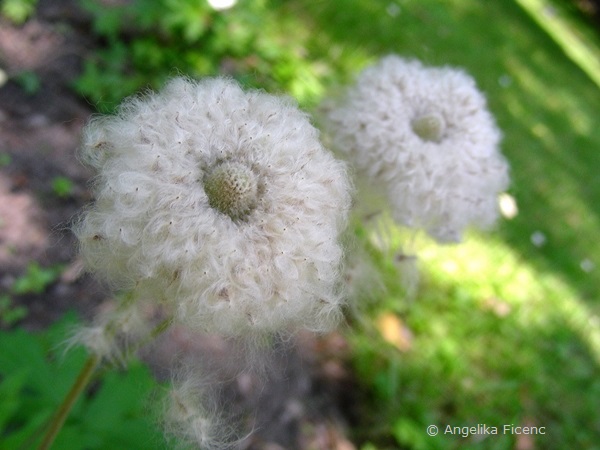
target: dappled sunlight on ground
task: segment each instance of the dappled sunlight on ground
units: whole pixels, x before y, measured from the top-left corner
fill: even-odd
[[[515,318],[523,328],[553,326],[561,322],[586,344],[596,363],[600,366],[600,329],[599,316],[583,301],[578,297],[578,293],[562,280],[560,274],[543,272],[531,265],[512,249],[501,241],[491,236],[470,235],[464,244],[451,247],[443,247],[428,245],[419,251],[420,265],[430,278],[439,283],[458,286],[471,292],[478,300],[479,307],[484,309],[491,306],[494,310],[503,304],[502,309],[508,308],[515,311]]]

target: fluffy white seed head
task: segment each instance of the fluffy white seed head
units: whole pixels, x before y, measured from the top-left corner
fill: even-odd
[[[66,343],[67,349],[80,345],[86,348],[88,352],[111,364],[120,365],[125,365],[127,360],[136,344],[148,337],[151,333],[151,325],[140,309],[141,303],[137,302],[122,302],[118,307],[105,310],[95,316],[93,325],[76,328]]]
[[[342,98],[326,101],[321,109],[324,121],[333,146],[356,166],[358,173],[366,179],[366,184],[386,197],[395,221],[409,227],[423,229],[440,242],[459,241],[466,226],[487,227],[494,223],[498,215],[497,195],[506,189],[509,181],[507,163],[498,150],[501,135],[487,107],[485,98],[477,88],[473,79],[463,71],[452,68],[429,68],[414,60],[406,60],[396,56],[387,56],[375,65],[364,70]]]
[[[74,227],[87,268],[121,289],[136,289],[141,295],[169,303],[180,320],[194,329],[239,336],[253,330],[266,332],[301,326],[317,330],[327,329],[338,319],[341,300],[338,282],[342,250],[337,238],[346,225],[350,201],[350,186],[345,166],[322,147],[316,130],[292,100],[256,91],[244,92],[236,82],[222,78],[193,81],[176,77],[162,91],[126,100],[116,115],[93,119],[84,130],[81,159],[98,172],[92,189],[96,199]]]
[[[166,411],[162,422],[168,435],[176,439],[180,446],[188,444],[192,447],[207,450],[223,450],[235,448],[239,440],[238,434],[231,424],[234,420],[230,417],[226,417],[222,408],[219,404],[218,393],[209,383],[205,384],[203,374],[185,371],[185,375],[179,374],[178,379],[175,380],[166,400]]]

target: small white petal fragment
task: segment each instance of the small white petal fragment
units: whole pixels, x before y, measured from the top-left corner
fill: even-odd
[[[518,215],[518,206],[515,198],[509,194],[504,193],[499,196],[499,205],[500,211],[503,217],[507,219],[512,219]]]
[[[233,7],[237,2],[237,0],[208,0],[209,5],[215,10],[220,11],[229,9]]]

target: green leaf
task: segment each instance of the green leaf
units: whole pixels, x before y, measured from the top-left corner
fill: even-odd
[[[11,155],[8,153],[4,152],[0,152],[0,167],[5,167],[9,165],[11,163],[12,159]]]
[[[32,15],[35,10],[37,0],[4,0],[1,5],[1,13],[12,22],[16,24],[22,24]]]
[[[72,194],[74,184],[72,180],[63,176],[59,176],[52,179],[52,190],[58,197],[63,198],[67,197]]]
[[[17,306],[13,305],[12,299],[7,295],[0,295],[0,323],[6,326],[10,326],[27,316],[28,312],[27,308],[23,306]]]
[[[19,427],[13,430],[5,430],[6,435],[3,435],[0,444],[0,450],[13,450],[21,448],[29,448],[27,444],[40,438],[44,428],[52,414],[52,410],[45,408],[41,410],[37,410],[30,407],[24,407],[23,412],[29,413],[26,417],[26,421],[20,420]]]
[[[29,71],[23,71],[14,77],[14,79],[28,95],[33,95],[40,91],[41,85],[41,81],[39,77],[35,72]]]
[[[22,370],[26,371],[28,378],[28,386],[38,392],[42,392],[47,389],[46,386],[52,379],[52,374],[45,359],[45,352],[43,347],[37,339],[23,330],[15,330],[14,332],[8,333],[0,333],[0,348],[2,348],[2,352],[0,352],[0,370],[2,374],[7,374]]]
[[[60,404],[84,365],[87,355],[83,349],[75,349],[62,354],[60,347],[76,323],[73,315],[69,315],[43,333],[33,334],[20,330],[0,332],[0,431],[0,450],[14,450],[24,445],[29,448],[40,440],[43,429]],[[127,372],[107,372],[87,394],[80,397],[56,439],[53,448],[64,450],[106,450],[119,449],[138,450],[165,449],[164,437],[152,421],[153,415],[147,412],[147,395],[157,384],[145,366],[135,361]]]
[[[88,426],[92,429],[105,432],[110,430],[114,431],[122,425],[123,418],[140,416],[143,411],[141,400],[155,383],[146,368],[138,364],[134,364],[125,372],[120,373],[114,372],[107,373],[99,389],[89,403],[85,413],[85,420]]]
[[[26,383],[27,375],[27,371],[21,370],[5,376],[0,383],[0,430],[4,429],[8,421],[12,417],[22,404],[20,393]]]
[[[108,5],[103,2],[92,0],[81,0],[81,6],[94,17],[92,23],[94,33],[106,37],[111,41],[115,41],[122,29],[125,19],[127,10],[125,6],[117,4],[118,5]]]
[[[430,436],[427,435],[426,427],[423,426],[419,423],[409,418],[401,417],[395,422],[393,429],[393,433],[399,444],[403,445],[415,450],[438,448],[434,444],[436,437]]]
[[[62,266],[58,266],[47,268],[42,268],[37,262],[33,262],[28,265],[25,273],[15,281],[11,289],[13,293],[20,295],[29,293],[40,294],[44,292],[48,286],[54,282],[60,274],[62,270]]]

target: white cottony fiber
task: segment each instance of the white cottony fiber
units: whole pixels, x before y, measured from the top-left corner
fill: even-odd
[[[345,163],[336,160],[320,143],[318,132],[292,100],[256,91],[243,91],[237,83],[224,77],[194,81],[184,78],[172,79],[161,92],[126,99],[115,115],[95,118],[85,127],[81,159],[97,172],[92,189],[96,201],[83,214],[74,228],[87,268],[120,289],[129,289],[172,306],[178,320],[195,329],[235,336],[251,331],[274,331],[301,326],[316,330],[328,329],[339,317],[342,300],[338,280],[343,251],[337,239],[346,226],[350,200],[350,186]]]
[[[498,216],[497,197],[509,186],[508,165],[499,151],[500,133],[487,107],[485,97],[477,88],[473,79],[462,70],[447,67],[437,68],[427,67],[415,60],[408,60],[392,55],[365,69],[340,98],[326,100],[320,109],[333,147],[356,167],[358,174],[366,179],[366,184],[386,198],[393,217],[398,223],[412,228],[423,229],[439,242],[459,242],[465,227],[472,225],[484,228],[493,224]]]

